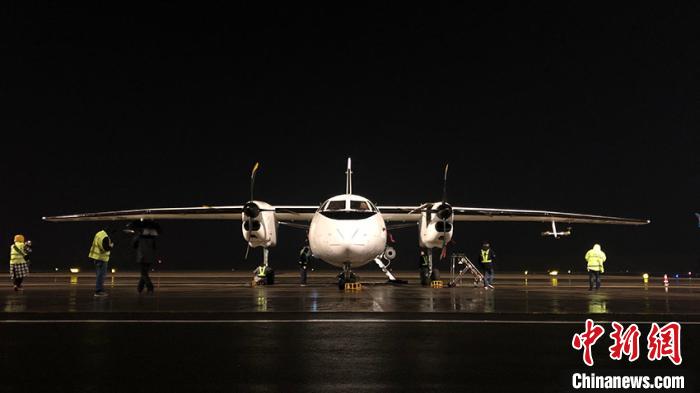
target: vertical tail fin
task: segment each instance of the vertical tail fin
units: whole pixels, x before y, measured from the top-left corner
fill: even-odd
[[[348,157],[346,175],[346,194],[352,194],[352,176],[351,163],[351,159],[352,158]]]

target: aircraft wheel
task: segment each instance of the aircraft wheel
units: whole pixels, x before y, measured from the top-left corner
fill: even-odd
[[[434,268],[432,273],[431,276],[431,281],[439,280],[440,278],[440,273],[438,269],[436,268]]]

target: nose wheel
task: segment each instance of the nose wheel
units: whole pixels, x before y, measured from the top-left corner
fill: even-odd
[[[338,275],[338,288],[344,291],[346,283],[355,283],[359,281],[359,277],[351,271],[350,263],[345,263],[343,268],[343,272]]]

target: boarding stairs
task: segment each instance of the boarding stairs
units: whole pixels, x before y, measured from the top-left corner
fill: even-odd
[[[457,283],[462,284],[462,280],[466,274],[470,274],[473,278],[474,285],[475,287],[483,283],[484,277],[477,267],[473,264],[465,254],[459,253],[453,253],[451,257],[451,267],[452,279],[448,286],[451,287],[455,287]],[[455,277],[455,272],[461,267],[462,264],[463,266]]]

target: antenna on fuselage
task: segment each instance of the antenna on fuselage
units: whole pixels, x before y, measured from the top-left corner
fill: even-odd
[[[351,159],[352,158],[348,157],[346,175],[346,194],[352,194],[352,176],[351,163]]]

